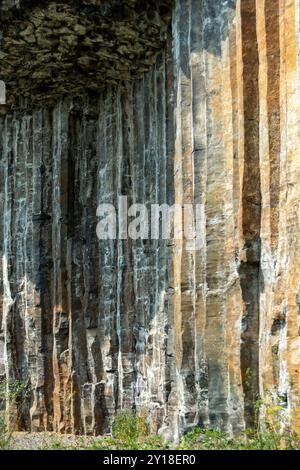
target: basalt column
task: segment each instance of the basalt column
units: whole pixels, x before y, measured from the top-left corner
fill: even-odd
[[[176,243],[173,254],[175,355],[173,375],[177,376],[171,395],[174,403],[176,424],[174,428],[185,429],[199,424],[237,432],[244,427],[244,394],[242,380],[241,342],[242,338],[243,298],[240,275],[240,252],[244,249],[242,222],[243,201],[244,135],[242,49],[241,17],[239,8],[233,1],[221,2],[178,1],[176,5],[173,23],[174,30],[175,92],[175,152],[174,156],[175,200],[181,204],[191,203],[199,206],[197,230],[201,236],[193,250],[186,240]]]
[[[262,230],[260,320],[260,392],[266,402],[280,405],[280,422],[299,426],[299,372],[300,357],[299,274],[299,176],[300,165],[298,140],[299,134],[299,1],[269,1],[257,2],[258,26],[258,47],[260,58],[260,154],[260,167],[262,186]]]
[[[33,396],[30,411],[31,429],[53,428],[61,431],[83,430],[87,432],[103,432],[106,417],[114,413],[117,408],[152,407],[153,426],[159,426],[164,404],[166,320],[165,305],[167,250],[165,245],[142,240],[98,241],[96,233],[96,210],[100,203],[118,204],[118,195],[126,194],[129,202],[166,202],[166,180],[165,75],[165,60],[162,54],[149,74],[134,84],[105,89],[98,98],[65,99],[58,103],[52,112],[45,110],[22,116],[15,115],[2,120],[2,161],[5,184],[3,188],[3,216],[4,220],[3,263],[4,296],[3,321],[6,344],[6,365],[8,377],[31,383]]]
[[[299,88],[298,55],[299,2],[242,0],[224,2],[177,1],[173,17],[175,88],[175,131],[174,176],[176,201],[180,203],[197,202],[201,208],[200,220],[201,248],[193,253],[186,249],[185,241],[176,243],[173,253],[175,349],[174,374],[180,377],[171,395],[176,403],[174,417],[179,430],[199,423],[236,432],[244,426],[253,426],[259,418],[263,426],[266,421],[268,407],[279,409],[277,419],[280,426],[299,423],[299,351],[298,234],[298,152],[297,148]],[[264,403],[258,414],[257,401]]]

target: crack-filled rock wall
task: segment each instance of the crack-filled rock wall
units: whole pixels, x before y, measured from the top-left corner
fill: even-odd
[[[108,418],[122,407],[148,411],[152,429],[173,438],[196,425],[218,427],[234,434],[254,425],[258,417],[264,425],[267,404],[278,406],[281,425],[299,425],[299,247],[299,160],[298,156],[299,112],[299,0],[176,0],[172,7],[169,2],[156,2],[159,8],[150,2],[126,2],[127,8],[114,18],[113,2],[103,2],[100,13],[96,2],[68,2],[60,9],[60,2],[32,2],[29,11],[21,0],[14,8],[6,2],[6,13],[16,20],[23,38],[11,60],[8,53],[15,28],[3,28],[4,72],[10,60],[16,74],[8,82],[8,103],[0,119],[1,186],[2,310],[6,376],[30,384],[33,394],[21,412],[21,427],[33,430],[54,429],[61,432],[102,433],[108,430]],[[97,207],[101,202],[117,205],[119,195],[128,195],[128,203],[193,204],[200,208],[197,229],[200,240],[191,250],[191,240],[97,240]],[[44,15],[48,30],[55,24],[74,30],[78,47],[70,43],[57,62],[50,44],[39,51],[39,24],[31,41],[25,38],[31,15]],[[105,63],[105,48],[118,48],[123,38],[110,27],[115,20],[118,27],[124,21],[124,47]],[[95,30],[90,16],[79,19],[86,34],[81,35],[75,21],[81,7],[95,14]],[[18,73],[23,40],[30,65]],[[50,57],[46,78],[39,75],[46,59]],[[56,89],[55,82],[60,66],[63,72]],[[27,81],[37,69],[34,86]],[[128,41],[136,45],[132,58]],[[257,399],[264,403],[258,416]],[[70,25],[61,24],[70,15]],[[148,55],[141,50],[143,43]]]
[[[61,100],[53,110],[38,110],[29,115],[7,117],[3,124],[2,161],[5,185],[3,189],[3,281],[4,287],[3,322],[6,341],[6,362],[10,377],[26,382],[30,380],[33,393],[30,415],[31,426],[35,429],[51,426],[51,419],[56,430],[63,431],[81,430],[103,432],[104,419],[120,407],[151,406],[157,427],[161,421],[165,402],[165,347],[167,331],[166,304],[167,246],[149,241],[98,241],[96,233],[96,210],[100,203],[118,204],[117,195],[126,194],[131,202],[166,203],[167,171],[165,111],[165,60],[162,54],[148,75],[134,84],[105,89],[98,97]],[[24,411],[24,420],[30,421]]]

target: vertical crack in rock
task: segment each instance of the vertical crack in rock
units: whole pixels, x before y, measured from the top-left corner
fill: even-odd
[[[261,276],[263,280],[263,291],[260,296],[260,342],[261,346],[260,363],[264,380],[261,382],[260,393],[263,397],[271,393],[275,401],[281,396],[287,396],[286,373],[286,366],[282,354],[285,341],[286,321],[286,308],[284,296],[282,292],[284,280],[280,273],[285,263],[285,257],[283,248],[284,240],[282,236],[282,203],[285,198],[283,189],[284,183],[283,159],[282,108],[281,94],[282,86],[282,62],[284,55],[280,35],[280,7],[279,2],[264,1],[257,9],[257,25],[259,60],[260,126],[260,159],[262,203],[261,234]],[[265,366],[270,363],[270,367]]]
[[[270,199],[271,221],[270,231],[271,235],[271,246],[273,253],[277,248],[278,243],[279,221],[279,195],[280,173],[280,149],[281,151],[280,132],[281,127],[280,118],[280,55],[278,51],[280,50],[279,21],[279,0],[265,2],[265,17],[267,57],[268,82],[267,85],[268,89],[267,93],[268,97],[267,109],[268,115],[269,147],[270,169]]]
[[[244,170],[242,194],[243,200],[243,217],[244,257],[241,261],[240,272],[241,286],[244,305],[244,313],[242,322],[241,351],[241,362],[243,385],[245,396],[245,414],[246,424],[250,427],[254,426],[255,402],[259,395],[259,372],[258,368],[259,354],[258,340],[259,336],[259,299],[261,286],[260,271],[261,242],[260,238],[261,216],[261,194],[259,148],[259,115],[258,54],[256,24],[256,0],[246,0],[241,2],[241,21],[242,37],[243,69],[244,117]]]

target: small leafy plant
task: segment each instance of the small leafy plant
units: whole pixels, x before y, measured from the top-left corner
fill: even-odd
[[[0,412],[0,450],[7,450],[9,449],[11,445],[12,435],[8,428],[7,423],[6,425],[5,415],[6,414],[1,411]]]
[[[7,402],[9,402],[10,406],[14,408],[22,409],[22,407],[30,395],[30,390],[28,386],[25,386],[23,382],[16,380],[2,380],[0,383],[0,450],[10,449],[12,442],[12,434],[18,425],[18,413],[7,413]]]
[[[181,450],[300,450],[300,434],[295,432],[287,431],[283,433],[273,431],[259,432],[256,430],[247,430],[239,437],[232,438],[225,433],[213,430],[198,428],[182,437],[178,448]]]
[[[101,439],[96,441],[88,448],[91,450],[158,450],[167,448],[164,445],[160,436],[150,434],[150,428],[146,411],[137,414],[131,410],[120,410],[112,420],[111,425],[111,437]]]
[[[146,415],[136,415],[133,411],[129,410],[123,410],[118,412],[111,422],[111,431],[112,437],[118,440],[123,441],[135,441],[140,438],[148,436],[149,432],[149,425],[145,416]]]

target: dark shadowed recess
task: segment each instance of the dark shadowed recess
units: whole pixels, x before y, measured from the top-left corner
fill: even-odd
[[[81,94],[91,91],[97,91],[106,84],[116,84],[123,80],[130,80],[139,77],[154,64],[157,53],[164,48],[166,40],[166,31],[171,15],[171,0],[149,1],[128,0],[122,1],[67,1],[55,2],[47,1],[20,1],[20,8],[14,7],[0,11],[0,76],[6,83],[9,106],[26,108],[45,103],[53,103],[66,94]]]

